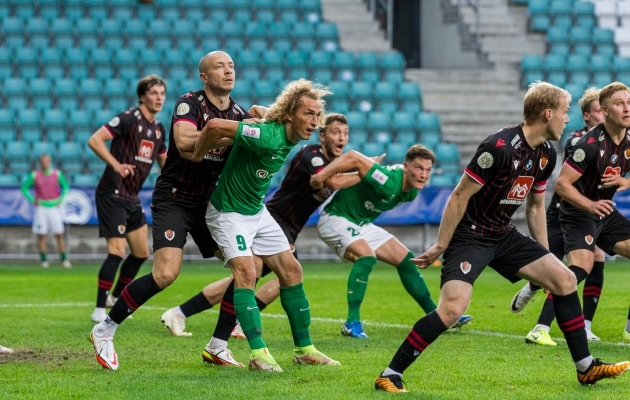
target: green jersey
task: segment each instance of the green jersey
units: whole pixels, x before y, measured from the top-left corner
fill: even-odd
[[[402,165],[384,166],[375,163],[359,184],[338,191],[323,211],[329,214],[343,217],[358,225],[373,222],[382,212],[393,209],[402,203],[412,201],[416,198],[418,190],[414,188],[408,192],[403,192],[403,172]]]
[[[269,188],[273,176],[279,171],[291,150],[298,143],[292,143],[287,139],[286,130],[283,124],[272,122],[261,124],[245,124],[241,122],[236,133],[232,150],[216,188],[210,198],[210,202],[217,210],[227,212],[235,212],[245,215],[255,215],[263,209],[263,199]]]

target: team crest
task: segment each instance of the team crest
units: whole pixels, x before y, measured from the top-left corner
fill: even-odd
[[[593,237],[591,235],[587,235],[586,237],[585,235],[585,240],[588,245],[592,245],[593,241]]]
[[[466,274],[470,272],[472,265],[467,261],[465,261],[460,263],[460,268],[463,273]]]
[[[626,149],[624,153],[625,158],[628,159],[630,158],[630,149]]]
[[[169,229],[170,230],[166,230],[164,234],[166,239],[170,241],[172,241],[175,236],[175,232],[174,231]]]
[[[161,132],[160,130],[156,130],[156,138],[159,139],[161,138]]]
[[[548,162],[548,159],[546,157],[542,157],[540,161],[540,169],[544,169],[546,166]]]
[[[118,225],[118,230],[120,234],[124,234],[126,230],[126,226],[121,224],[122,225]]]

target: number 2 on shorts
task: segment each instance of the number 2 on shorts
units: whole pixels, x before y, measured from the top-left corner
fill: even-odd
[[[247,249],[247,247],[245,239],[242,235],[237,235],[236,237],[236,241],[238,245],[238,250],[243,251]]]
[[[350,227],[348,227],[347,230],[351,232],[351,236],[354,237],[359,235],[359,234],[354,228]]]

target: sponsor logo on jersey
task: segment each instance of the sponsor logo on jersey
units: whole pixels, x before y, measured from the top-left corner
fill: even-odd
[[[204,159],[212,161],[222,162],[224,159],[222,156],[226,150],[228,148],[226,147],[220,147],[222,148],[217,148],[209,150],[204,156]]]
[[[135,156],[135,160],[142,162],[151,164],[153,162],[152,158],[154,147],[154,143],[148,140],[143,139],[138,150],[138,154]]]
[[[190,109],[189,105],[186,103],[180,103],[176,110],[176,114],[180,116],[184,115],[188,113],[189,113]]]
[[[259,139],[260,137],[260,128],[255,127],[251,127],[247,125],[243,125],[242,132],[242,136],[250,137],[252,138]]]
[[[245,112],[238,104],[234,104],[233,109],[233,111],[237,114],[245,115]]]
[[[169,229],[170,230],[166,230],[164,234],[166,239],[170,241],[172,241],[175,236],[175,232],[174,231]]]
[[[313,198],[317,200],[318,201],[323,202],[327,199],[332,195],[332,191],[328,188],[324,188],[319,191],[313,195]]]
[[[611,157],[611,161],[612,163],[616,163],[618,161],[618,157],[617,154],[613,154]]]
[[[267,178],[269,176],[269,172],[267,171],[262,169],[258,169],[256,172],[256,176],[261,179]]]
[[[126,226],[121,224],[122,225],[118,225],[118,231],[120,234],[124,234],[126,230]]]
[[[526,198],[533,184],[534,180],[534,176],[520,176],[517,177],[508,193],[507,198],[500,201],[500,204],[521,205]]]
[[[499,138],[496,143],[495,146],[495,148],[501,147],[506,145],[506,143],[504,139],[503,138]]]
[[[589,245],[591,245],[593,242],[593,236],[589,235],[585,236],[585,242]]]
[[[120,122],[120,118],[117,116],[113,117],[108,123],[111,127],[116,127],[118,126]]]
[[[527,170],[530,170],[532,168],[533,164],[532,160],[528,160],[525,166],[526,171]]]
[[[540,169],[544,169],[546,166],[548,162],[548,161],[547,157],[542,157],[540,161]]]
[[[368,201],[365,201],[364,206],[366,209],[372,212],[378,213],[382,213],[383,211],[378,209],[374,206],[372,202]]]
[[[517,133],[512,140],[511,143],[511,144],[514,149],[516,149],[520,148],[521,144],[521,139],[519,135]]]
[[[466,274],[470,272],[472,265],[467,261],[465,261],[460,263],[460,268],[463,273]]]
[[[318,167],[323,165],[324,163],[323,159],[320,157],[313,157],[311,160],[311,162],[314,167]]]
[[[382,185],[384,185],[388,179],[389,177],[378,169],[375,169],[371,175],[371,176],[374,180],[378,182]]]
[[[493,165],[494,159],[492,155],[488,152],[484,152],[478,157],[477,162],[479,166],[483,169],[485,169],[489,168]]]
[[[585,158],[585,153],[583,149],[577,149],[574,153],[572,157],[574,161],[578,162],[582,162]]]

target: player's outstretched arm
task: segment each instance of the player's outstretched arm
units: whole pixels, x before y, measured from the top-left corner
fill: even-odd
[[[209,121],[201,132],[199,138],[194,147],[194,151],[192,157],[192,161],[201,161],[208,150],[218,147],[225,146],[227,142],[231,143],[236,135],[240,122],[236,121],[215,118]]]
[[[426,268],[434,262],[446,249],[452,238],[454,231],[464,215],[469,199],[483,187],[465,173],[449,198],[443,214],[439,229],[437,242],[432,246],[423,254],[410,260],[420,268]]]
[[[256,105],[252,105],[248,112],[249,115],[254,118],[263,119],[268,109],[267,107]]]
[[[545,197],[544,192],[540,193],[535,193],[531,191],[528,196],[526,206],[526,219],[531,237],[546,248],[549,249],[546,224],[546,220]]]
[[[326,187],[333,191],[347,188],[353,186],[357,184],[361,181],[361,177],[356,171],[351,173],[344,173],[333,176],[326,180],[324,184]]]
[[[610,200],[605,200],[593,201],[582,195],[573,185],[580,177],[581,175],[565,162],[563,165],[555,185],[555,191],[566,201],[570,204],[576,207],[587,211],[592,214],[604,217],[608,215],[613,211],[614,203]]]
[[[134,175],[135,165],[127,164],[121,164],[110,152],[105,143],[113,138],[110,133],[105,127],[101,127],[91,136],[87,143],[88,145],[96,154],[119,174],[124,178],[130,175],[128,174]]]
[[[342,172],[346,172],[352,170],[356,170],[361,180],[365,176],[370,169],[374,165],[375,161],[358,152],[352,150],[342,155],[333,161],[321,171],[317,174],[311,177],[311,186],[315,189],[321,189],[324,187],[324,183],[330,178]]]

